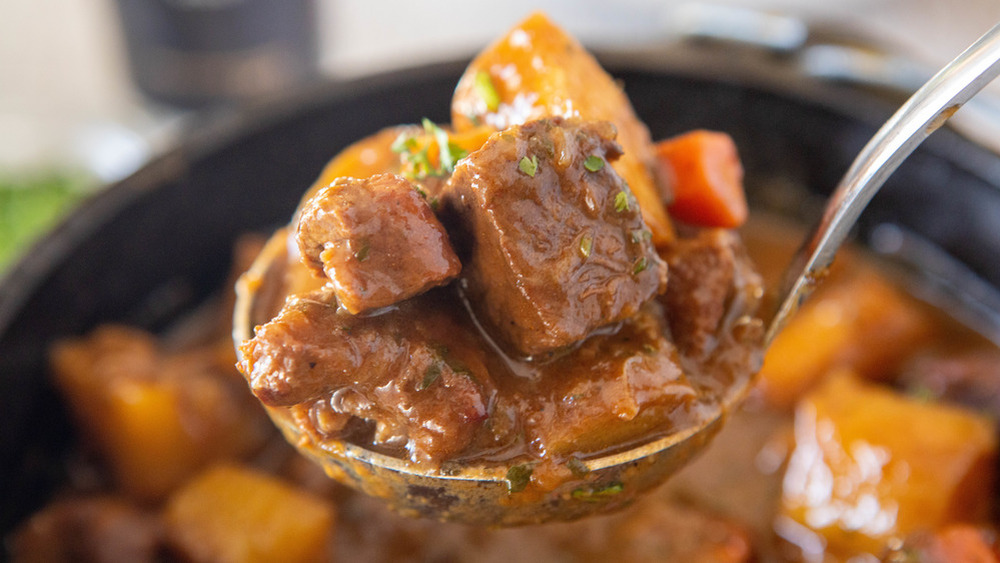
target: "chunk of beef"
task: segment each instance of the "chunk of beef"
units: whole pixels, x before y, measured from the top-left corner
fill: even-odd
[[[761,285],[759,277],[753,270],[745,256],[738,235],[729,230],[714,229],[700,231],[695,237],[678,240],[665,256],[671,272],[670,282],[661,300],[666,305],[669,324],[674,342],[683,353],[700,357],[712,351],[718,341],[718,333],[733,297],[745,291],[758,292]],[[756,303],[740,308],[747,312],[754,312]],[[742,298],[756,301],[760,296],[750,294]]]
[[[464,286],[473,309],[488,331],[515,354],[533,357],[582,340],[595,329],[627,318],[665,286],[667,265],[657,256],[636,201],[627,185],[607,163],[622,155],[611,123],[554,118],[538,120],[494,134],[482,147],[459,162],[441,200],[458,233],[453,239],[464,243]]]
[[[152,562],[164,560],[165,550],[165,533],[159,519],[122,499],[114,497],[94,497],[56,501],[32,516],[15,534],[10,546],[13,560],[25,562],[79,561],[114,563],[123,561]]]
[[[335,306],[327,292],[290,298],[278,316],[258,329],[254,338],[243,344],[241,368],[247,375],[253,391],[261,401],[270,406],[296,406],[299,422],[320,439],[340,437],[352,416],[374,422],[376,444],[405,447],[415,461],[440,461],[459,452],[469,444],[478,426],[485,419],[494,387],[482,359],[486,347],[471,328],[457,321],[438,295],[425,295],[377,315],[350,315]]]
[[[991,350],[983,351],[942,353],[936,352],[919,356],[905,366],[900,377],[900,383],[905,389],[914,394],[928,394],[937,399],[941,399],[984,412],[996,417],[1000,416],[1000,353]]]
[[[461,267],[444,230],[425,199],[408,180],[391,174],[378,174],[367,179],[339,178],[304,203],[298,222],[296,237],[303,260],[316,272],[329,278],[340,305],[353,314],[393,304],[445,283],[457,276]]]
[[[527,440],[536,452],[563,455],[598,451],[610,444],[623,444],[661,432],[677,430],[670,415],[691,416],[691,409],[698,400],[698,392],[682,371],[675,348],[665,335],[666,329],[661,306],[653,300],[626,321],[612,334],[595,335],[570,354],[561,356],[541,368],[548,376],[518,393]]]

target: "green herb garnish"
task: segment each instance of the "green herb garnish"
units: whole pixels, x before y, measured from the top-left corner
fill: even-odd
[[[590,234],[586,234],[581,237],[579,245],[579,252],[583,258],[588,258],[591,254],[593,247],[593,238]]]
[[[368,240],[362,240],[362,247],[353,254],[356,260],[363,262],[367,260],[369,256],[370,250],[370,246]]]
[[[630,231],[630,238],[633,244],[639,244],[644,241],[647,241],[651,240],[651,231],[644,229],[639,229]]]
[[[500,98],[496,90],[490,75],[488,71],[478,71],[474,78],[474,88],[479,97],[483,100],[488,111],[493,112],[499,108]]]
[[[530,158],[527,156],[522,157],[518,164],[520,171],[533,178],[537,172],[538,164],[537,156],[533,155]]]
[[[430,120],[424,117],[422,124],[425,134],[430,137],[432,142],[437,145],[439,156],[439,165],[435,167],[432,163],[429,155],[430,143],[426,143],[422,148],[417,135],[409,133],[403,133],[391,144],[391,149],[402,156],[404,164],[403,176],[413,180],[423,179],[429,176],[444,176],[454,171],[454,167],[458,160],[466,156],[467,152],[451,141],[447,132]]]
[[[435,171],[437,176],[453,172],[455,164],[460,158],[466,156],[466,152],[450,141],[448,133],[429,119],[423,118],[422,124],[426,133],[432,136],[438,146],[441,166]]]
[[[527,486],[530,480],[533,470],[532,466],[528,464],[521,464],[510,467],[506,473],[505,480],[507,484],[509,493],[515,493],[523,491]]]
[[[624,190],[619,192],[615,195],[614,202],[615,210],[620,213],[629,210],[630,208],[629,194]]]
[[[600,502],[605,501],[614,496],[624,491],[624,485],[620,482],[613,482],[601,488],[581,488],[575,489],[572,493],[572,498],[586,502]]]
[[[642,255],[635,263],[633,269],[633,275],[637,275],[646,269],[648,265],[646,257]]]
[[[437,361],[436,361],[426,368],[422,381],[418,384],[417,389],[419,391],[425,390],[437,380],[442,375],[442,369],[441,364]]]
[[[602,170],[606,162],[600,157],[596,155],[591,155],[586,158],[584,162],[584,166],[588,171],[592,172],[596,172]]]

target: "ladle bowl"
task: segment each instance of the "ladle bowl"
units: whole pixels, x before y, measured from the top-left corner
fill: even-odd
[[[624,506],[677,471],[709,443],[724,423],[725,414],[737,406],[750,387],[750,375],[731,387],[714,414],[705,418],[702,423],[623,451],[583,460],[588,470],[586,483],[595,490],[615,486],[617,494],[599,497],[573,494],[577,489],[561,488],[542,494],[510,493],[509,465],[458,464],[429,468],[344,441],[318,448],[296,425],[288,408],[267,407],[268,413],[290,443],[323,466],[329,476],[374,497],[382,498],[401,513],[479,525],[508,526],[556,520],[570,520]],[[902,106],[862,150],[831,197],[820,222],[790,264],[775,300],[777,306],[768,316],[766,343],[770,342],[818,284],[862,210],[899,164],[925,139],[1000,72],[1000,28],[998,24],[944,68]],[[287,251],[285,236],[275,235],[238,283],[233,336],[237,346],[253,336],[254,327],[267,320],[259,297]]]

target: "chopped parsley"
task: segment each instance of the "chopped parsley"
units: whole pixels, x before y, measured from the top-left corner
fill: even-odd
[[[434,361],[425,371],[423,379],[417,387],[417,391],[421,391],[426,389],[431,385],[439,378],[442,373],[442,367],[440,361]]]
[[[360,262],[364,262],[368,259],[370,251],[370,245],[368,240],[363,240],[360,248],[353,254],[356,260]]]
[[[494,112],[499,108],[500,98],[497,92],[490,75],[488,71],[478,71],[474,78],[474,88],[479,97],[483,100],[488,111]]]
[[[639,229],[630,231],[630,238],[633,244],[639,244],[644,241],[648,241],[651,240],[652,232],[646,229]]]
[[[591,254],[593,247],[593,238],[590,234],[585,234],[580,238],[579,249],[580,254],[584,258],[588,258]]]
[[[599,171],[604,168],[605,163],[604,159],[596,155],[591,155],[586,158],[584,162],[584,166],[587,170],[591,172],[595,172]]]
[[[431,120],[425,118],[421,121],[426,138],[423,142],[415,134],[403,133],[391,144],[391,149],[402,156],[404,166],[401,174],[411,180],[425,178],[429,176],[444,176],[453,172],[457,161],[467,155],[466,151],[451,141],[447,132]],[[430,157],[430,147],[436,144],[439,164],[435,166]]]
[[[533,155],[531,157],[525,156],[520,160],[518,166],[521,172],[522,172],[533,178],[537,172],[538,166],[537,156]]]
[[[512,466],[507,470],[505,478],[509,493],[515,493],[523,491],[527,486],[530,481],[530,478],[533,472],[533,467],[529,464],[522,464]]]
[[[629,194],[624,190],[618,192],[615,196],[614,201],[614,205],[616,212],[620,213],[629,210],[630,208]]]
[[[615,481],[603,487],[597,488],[581,488],[575,489],[572,493],[572,498],[586,502],[600,502],[608,500],[609,498],[621,493],[624,489],[623,483]]]
[[[648,263],[646,257],[642,255],[635,263],[633,269],[633,275],[636,275],[647,269]]]

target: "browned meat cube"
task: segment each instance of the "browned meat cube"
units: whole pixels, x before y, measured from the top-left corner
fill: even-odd
[[[674,342],[683,353],[699,357],[712,352],[719,340],[719,333],[727,309],[741,292],[752,292],[759,289],[761,282],[748,259],[737,234],[729,230],[713,229],[701,231],[693,238],[680,240],[671,247],[666,257],[670,270],[670,282],[662,298],[667,310],[667,316]],[[742,295],[743,300],[755,303],[759,295]],[[754,305],[742,308],[751,311],[755,309]]]
[[[960,404],[996,417],[1000,417],[1000,353],[992,350],[977,350],[968,352],[930,353],[918,357],[907,364],[900,375],[900,382],[906,390],[916,395],[929,395],[934,398]]]
[[[374,422],[376,444],[405,447],[414,461],[441,461],[465,448],[484,419],[494,388],[482,358],[487,345],[478,338],[473,328],[458,321],[435,292],[402,303],[398,308],[373,316],[347,314],[334,305],[325,292],[291,298],[276,318],[257,329],[255,337],[243,345],[242,368],[259,400],[270,406],[296,406],[299,424],[316,437],[338,439],[351,416]]]
[[[18,562],[88,561],[98,563],[109,563],[125,561],[140,562],[153,562],[162,560],[165,543],[164,531],[158,518],[152,513],[144,511],[123,499],[109,496],[68,499],[54,502],[32,516],[11,539],[9,556]]]
[[[446,233],[425,199],[407,179],[391,174],[379,174],[366,179],[340,178],[305,202],[300,215],[296,235],[302,258],[312,269],[330,279],[339,304],[352,314],[393,304],[448,282],[460,272],[461,265],[451,246]]]
[[[657,433],[677,430],[670,416],[693,409],[698,401],[698,391],[687,378],[678,362],[677,351],[666,337],[662,308],[653,301],[627,320],[615,334],[595,335],[573,353],[556,358],[546,366],[548,373],[556,374],[538,381],[537,387],[527,388],[520,399],[526,406],[524,420],[527,441],[539,451],[564,455],[598,451],[610,444],[622,444]]]
[[[486,328],[515,354],[529,356],[546,353],[581,340],[597,328],[633,315],[643,303],[660,291],[666,282],[666,265],[656,254],[646,225],[629,187],[607,163],[622,155],[611,123],[554,118],[538,120],[494,134],[481,148],[460,161],[443,195],[444,208],[460,234],[454,240],[464,242],[464,283],[470,302]]]

